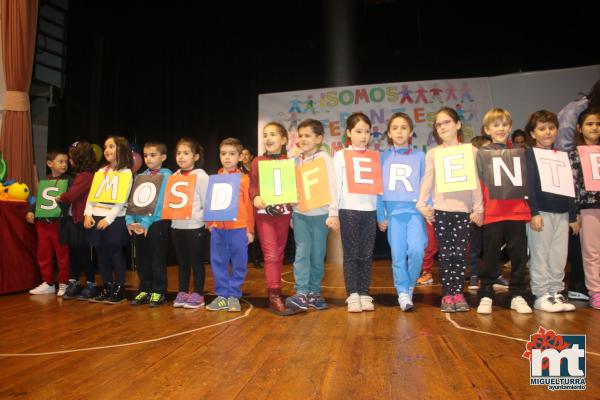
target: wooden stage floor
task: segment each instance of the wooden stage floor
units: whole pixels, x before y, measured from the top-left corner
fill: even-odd
[[[389,262],[374,263],[372,289],[377,311],[370,313],[348,314],[344,304],[343,274],[340,267],[327,266],[323,292],[331,306],[330,310],[309,312],[289,317],[278,317],[267,311],[263,269],[250,268],[244,289],[245,299],[241,313],[175,309],[170,305],[157,308],[96,304],[74,300],[66,301],[51,295],[31,296],[25,293],[0,296],[0,399],[310,399],[483,399],[600,398],[600,313],[577,301],[577,312],[553,314],[536,311],[531,315],[520,315],[498,305],[509,306],[507,292],[496,294],[494,312],[491,316],[480,316],[474,311],[449,315],[439,312],[440,286],[419,287],[415,294],[416,312],[402,313],[397,305]],[[529,361],[521,357],[526,342],[539,326],[564,334],[587,334],[587,391],[550,392],[545,386],[529,386]],[[284,294],[293,292],[293,276],[289,264],[284,271]],[[171,298],[175,296],[177,268],[169,267]],[[130,299],[134,294],[137,278],[129,272]],[[212,279],[207,265],[207,293],[213,289]],[[466,296],[473,307],[476,302],[475,293]]]

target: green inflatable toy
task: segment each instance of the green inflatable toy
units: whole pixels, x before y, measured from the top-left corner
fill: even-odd
[[[2,156],[0,152],[0,181],[4,180],[6,175],[6,163]]]

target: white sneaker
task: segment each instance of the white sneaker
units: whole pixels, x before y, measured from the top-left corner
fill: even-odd
[[[559,312],[563,311],[563,306],[556,301],[549,293],[545,295],[537,298],[534,303],[534,308],[540,310],[548,312]]]
[[[528,314],[533,312],[532,310],[525,300],[522,296],[516,296],[512,298],[510,307],[511,309],[516,311],[521,314]]]
[[[371,296],[365,295],[360,295],[360,302],[362,311],[374,311],[375,307],[373,302],[374,300]]]
[[[347,307],[347,311],[350,312],[356,313],[357,312],[362,312],[360,297],[358,293],[353,293],[346,299]]]
[[[68,285],[63,283],[59,283],[59,288],[57,293],[56,294],[58,297],[62,297],[65,293],[68,286]]]
[[[405,293],[400,293],[398,297],[398,301],[401,309],[403,311],[411,311],[415,308],[414,307],[413,303],[409,295]]]
[[[493,302],[491,298],[487,297],[483,297],[480,301],[479,305],[477,309],[477,313],[482,314],[491,314],[492,312],[492,304]]]
[[[569,302],[568,301],[563,295],[559,293],[554,296],[556,302],[562,306],[562,311],[573,311],[576,309],[575,305]]]
[[[55,287],[54,285],[50,285],[45,282],[44,282],[35,288],[30,290],[29,293],[34,295],[43,294],[55,294]]]

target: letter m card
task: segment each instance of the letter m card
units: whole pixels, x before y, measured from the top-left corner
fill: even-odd
[[[95,173],[93,179],[87,201],[92,202],[114,203],[115,204],[126,203],[132,178],[132,172],[104,172],[100,171]]]
[[[210,175],[208,184],[205,204],[204,217],[205,221],[236,221],[238,216],[238,202],[240,187],[241,176],[238,172],[234,174]]]

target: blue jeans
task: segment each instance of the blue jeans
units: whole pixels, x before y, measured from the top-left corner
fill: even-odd
[[[320,293],[321,282],[324,275],[324,260],[326,252],[326,244],[328,233],[328,228],[325,224],[328,215],[310,216],[294,213],[292,217],[293,223],[294,236],[296,247],[296,253],[294,263],[294,268],[295,288],[297,293],[307,294],[312,292],[315,293]]]
[[[215,293],[219,296],[241,298],[242,294],[241,288],[246,277],[248,256],[247,249],[247,229],[243,228],[227,230],[215,228],[212,228],[210,245],[211,251],[211,265],[214,279]],[[229,271],[229,264],[231,260],[231,274]]]
[[[388,226],[387,233],[392,255],[392,264],[394,285],[398,293],[412,294],[416,281],[419,276],[425,248],[427,245],[427,234],[424,220],[421,215],[413,213],[404,213],[390,216],[388,220]]]

